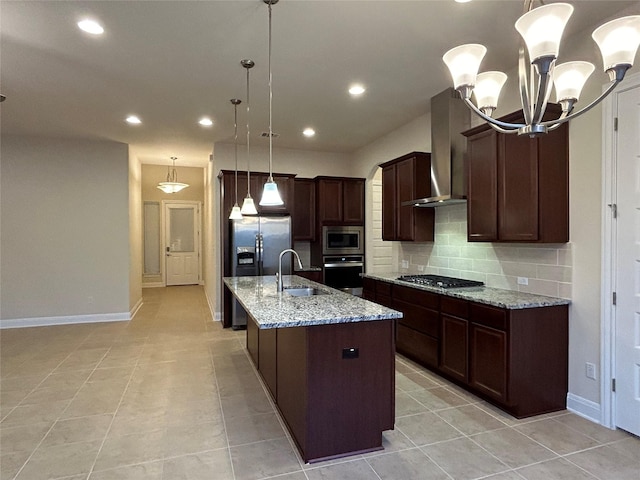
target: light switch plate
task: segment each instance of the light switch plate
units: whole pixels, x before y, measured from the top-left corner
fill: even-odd
[[[406,260],[402,260],[402,268],[409,268],[409,262]]]
[[[526,277],[517,277],[517,283],[520,285],[528,285],[528,278]]]

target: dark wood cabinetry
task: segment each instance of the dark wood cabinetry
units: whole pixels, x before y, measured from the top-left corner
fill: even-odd
[[[278,190],[283,200],[284,204],[280,206],[260,206],[259,203],[262,193],[263,187],[269,176],[268,173],[260,172],[250,172],[250,180],[251,194],[254,200],[259,215],[282,214],[290,214],[294,197],[294,174],[273,174],[273,179],[278,186]],[[235,172],[231,170],[222,170],[219,175],[221,186],[221,214],[222,218],[228,217],[235,202]],[[247,171],[238,172],[238,204],[241,208],[244,199],[247,194]]]
[[[364,225],[364,199],[365,179],[359,178],[333,177],[316,177],[316,184],[317,221],[320,226],[325,225]]]
[[[486,124],[464,132],[467,137],[468,221],[468,241],[554,243],[563,243],[569,241],[568,126],[565,122],[559,129],[535,138],[495,132]],[[503,117],[504,122],[521,122],[520,112]],[[550,104],[549,115],[558,115],[556,107]]]
[[[418,208],[411,206],[402,206],[402,202],[431,196],[430,171],[430,154],[421,152],[414,152],[380,165],[382,169],[382,240],[411,241],[434,241],[434,223],[435,213],[432,208]]]
[[[313,179],[301,178],[295,178],[294,183],[294,202],[292,215],[293,233],[293,241],[314,241],[316,238],[316,184]]]
[[[380,303],[377,291],[389,290],[392,307],[403,312],[405,318],[397,321],[397,351],[419,362],[474,393],[492,402],[511,414],[519,418],[565,409],[568,384],[568,306],[564,305],[516,309],[506,309],[402,286],[365,277],[364,297]],[[439,336],[424,332],[422,325],[429,325],[434,316],[433,309],[439,320]],[[434,347],[437,354],[437,364],[433,359]]]

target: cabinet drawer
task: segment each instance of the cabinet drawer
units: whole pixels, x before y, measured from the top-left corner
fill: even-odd
[[[480,304],[472,303],[470,305],[470,318],[472,322],[501,330],[507,330],[507,310]]]
[[[393,285],[392,297],[396,300],[399,300],[414,304],[423,307],[438,310],[440,305],[440,295],[414,288]]]
[[[466,319],[469,317],[469,302],[465,300],[455,298],[446,296],[442,296],[441,301],[441,312],[458,317]]]
[[[376,285],[375,290],[377,295],[380,295],[391,296],[391,284],[386,282],[378,281],[376,281]]]
[[[433,367],[437,367],[438,361],[438,340],[414,330],[406,327],[401,324],[397,324],[397,333],[396,348],[398,352],[423,364]]]
[[[393,307],[403,313],[403,318],[398,320],[400,324],[439,339],[439,316],[437,311],[423,308],[413,304],[399,301],[394,298]]]

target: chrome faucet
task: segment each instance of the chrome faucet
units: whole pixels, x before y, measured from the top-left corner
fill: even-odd
[[[290,252],[294,254],[298,261],[299,267],[301,270],[303,267],[300,258],[298,254],[295,250],[291,249],[285,249],[280,253],[279,258],[279,267],[277,275],[276,273],[277,289],[278,293],[283,291],[282,270],[282,258],[285,253]]]

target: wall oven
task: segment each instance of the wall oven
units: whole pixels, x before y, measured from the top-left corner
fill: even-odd
[[[364,259],[362,255],[346,255],[344,256],[323,256],[323,264],[324,284],[329,286],[358,296],[362,296],[362,290],[363,282],[362,275],[364,272]]]
[[[323,255],[364,255],[364,226],[323,226],[322,233],[322,245]]]

